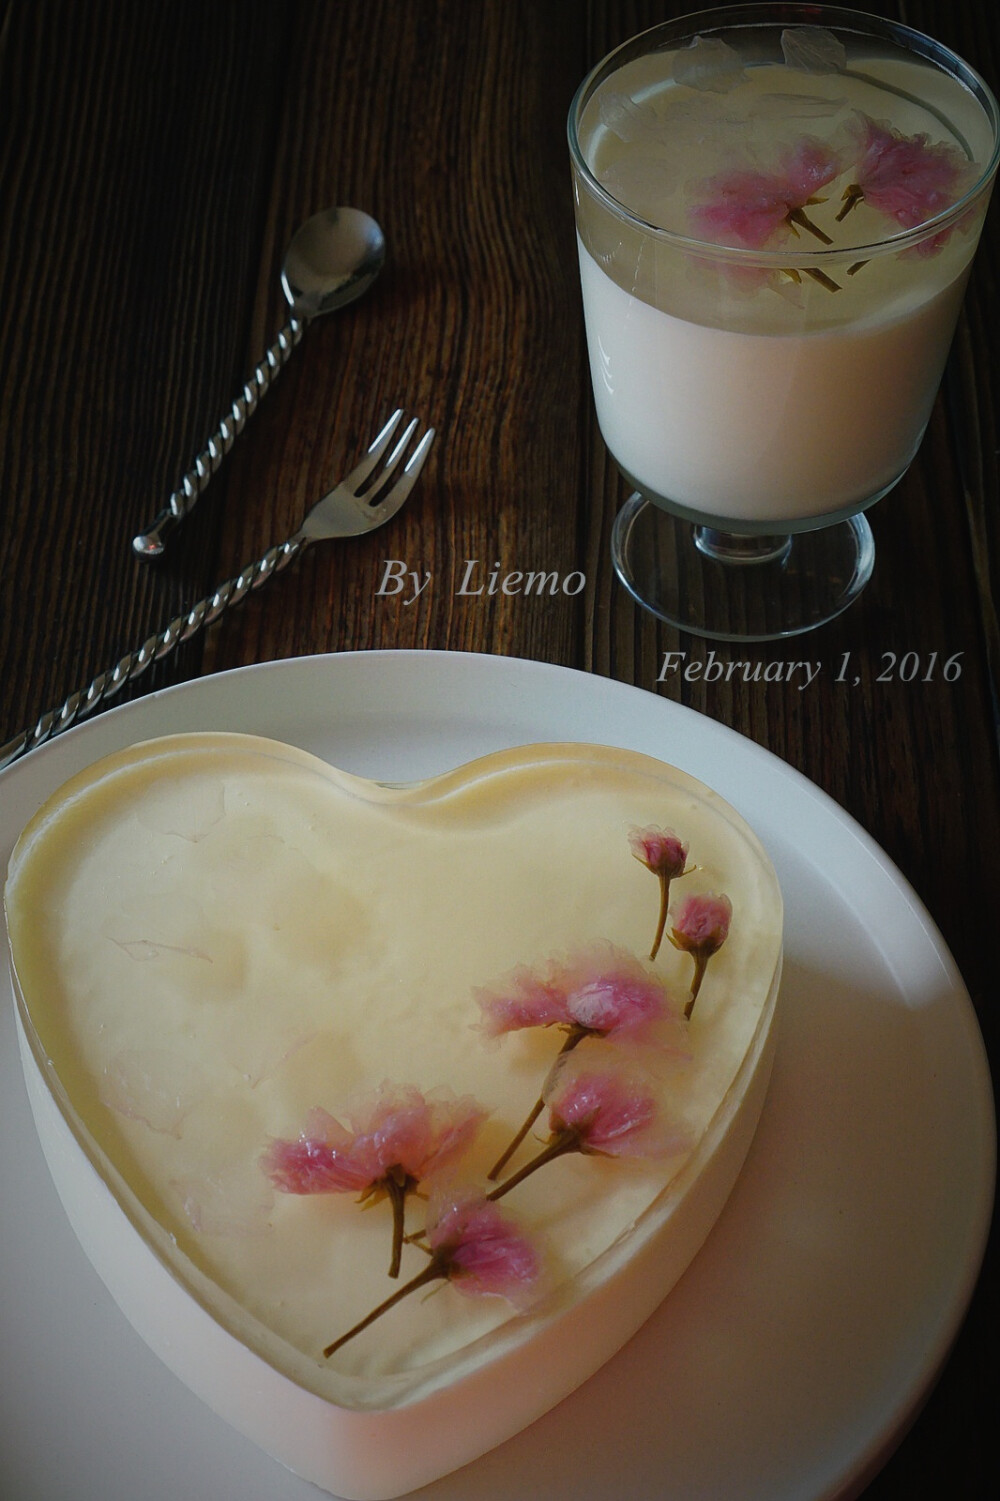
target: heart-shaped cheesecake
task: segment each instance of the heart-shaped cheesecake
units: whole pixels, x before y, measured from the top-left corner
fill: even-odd
[[[102,761],[64,786],[33,818],[12,855],[5,897],[23,1063],[35,1119],[54,1180],[83,1246],[138,1332],[199,1396],[289,1467],[338,1496],[372,1499],[399,1495],[472,1459],[552,1407],[620,1347],[670,1289],[706,1237],[737,1177],[763,1105],[781,960],[781,899],[773,869],[755,836],[730,806],[686,774],[636,753],[583,745],[537,746],[496,754],[424,783],[393,787],[360,780],[286,745],[246,736],[201,733],[148,742]]]

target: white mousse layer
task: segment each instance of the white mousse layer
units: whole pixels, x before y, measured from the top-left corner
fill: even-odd
[[[474,1457],[553,1405],[622,1344],[668,1290],[706,1235],[738,1173],[763,1100],[781,949],[781,902],[773,872],[755,837],[728,806],[690,778],[649,758],[587,746],[535,747],[491,757],[426,784],[391,789],[351,778],[294,749],[249,737],[201,734],[154,742],[111,757],[67,785],[29,824],[12,858],[6,904],[28,1086],[51,1168],[83,1244],[136,1327],[197,1392],[291,1467],[342,1496],[397,1495]],[[259,1163],[271,1137],[295,1138],[316,1104],[335,1114],[385,1080],[473,1095],[492,1113],[461,1173],[479,1183],[532,1104],[562,1036],[544,1028],[488,1044],[478,1030],[477,989],[494,987],[517,965],[540,965],[602,940],[644,958],[656,924],[659,883],[629,852],[630,827],[670,826],[689,842],[692,869],[674,891],[724,890],[735,905],[730,939],[710,963],[682,1054],[660,1047],[634,1055],[658,1086],[666,1113],[687,1127],[690,1148],[647,1164],[576,1156],[549,1165],[504,1200],[547,1249],[548,1291],[526,1314],[497,1299],[469,1299],[450,1286],[408,1299],[327,1361],[321,1350],[387,1295],[388,1205],[360,1211],[352,1194],[296,1197],[274,1192]],[[684,1006],[692,961],[665,942],[655,964]],[[609,1044],[590,1038],[573,1055],[582,1064],[610,1059]],[[425,1264],[422,1251],[408,1246],[401,1281]]]

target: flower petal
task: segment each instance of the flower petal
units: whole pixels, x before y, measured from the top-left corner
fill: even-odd
[[[884,123],[859,113],[856,134],[860,156],[855,171],[866,202],[907,229],[913,228],[943,212],[960,198],[970,184],[974,170],[956,146],[944,142],[932,144],[926,134],[906,136]]]
[[[633,855],[653,873],[672,879],[683,874],[688,855],[688,845],[672,830],[649,826],[642,828],[633,828],[629,833],[629,843]]]
[[[471,1295],[500,1295],[522,1305],[535,1294],[541,1271],[541,1261],[536,1248],[510,1215],[477,1191],[460,1189],[432,1198],[429,1206],[427,1235],[432,1251],[445,1255],[449,1278],[459,1291]]]
[[[490,1037],[497,1037],[513,1031],[529,1027],[565,1024],[570,1020],[566,1008],[566,997],[562,991],[525,966],[516,969],[498,988],[477,990],[476,998],[483,1014],[482,1028]]]
[[[359,1146],[350,1134],[327,1112],[317,1108],[308,1114],[306,1130],[295,1140],[273,1139],[260,1159],[261,1168],[279,1191],[300,1195],[337,1192],[359,1192],[371,1186],[382,1171],[367,1142]]]
[[[666,1123],[654,1093],[645,1081],[611,1070],[588,1070],[560,1078],[548,1101],[552,1135],[568,1129],[578,1134],[580,1151],[608,1156],[645,1158],[673,1153],[688,1144],[685,1130]]]
[[[791,233],[788,215],[802,210],[809,200],[843,171],[842,155],[831,145],[805,135],[784,154],[775,170],[766,172],[748,166],[717,174],[696,185],[693,190],[696,200],[691,212],[695,231],[716,243],[761,250],[775,235]]]
[[[732,918],[732,904],[727,896],[710,892],[688,895],[677,906],[673,922],[673,938],[676,946],[686,951],[709,956],[717,952],[727,938]]]

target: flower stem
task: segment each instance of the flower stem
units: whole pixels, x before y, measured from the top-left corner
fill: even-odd
[[[539,1168],[561,1156],[578,1149],[579,1135],[577,1131],[570,1128],[564,1128],[530,1161],[491,1192],[487,1197],[492,1201],[496,1202]]]
[[[692,954],[694,965],[694,972],[688,1001],[684,1013],[685,1019],[690,1019],[706,971],[708,960],[708,955],[697,951]]]
[[[385,1180],[386,1190],[392,1207],[393,1223],[392,1252],[388,1275],[393,1278],[399,1277],[405,1229],[405,1211],[406,1199],[410,1183],[408,1176],[397,1176],[395,1171],[390,1171]]]
[[[657,928],[649,957],[651,961],[655,960],[663,939],[668,911],[671,878],[660,873],[660,907]]]
[[[798,226],[806,230],[827,245],[833,244],[831,238],[810,219],[800,207],[790,211],[787,217],[787,222],[793,227]]]
[[[841,223],[858,203],[864,199],[864,192],[859,184],[851,184],[843,191],[843,204],[836,217],[836,222]]]
[[[803,272],[821,285],[827,290],[833,292],[840,290],[840,285],[819,268],[811,267],[802,267]]]
[[[436,1254],[425,1268],[408,1282],[399,1288],[346,1333],[327,1346],[323,1351],[324,1358],[328,1358],[346,1343],[412,1292],[434,1280],[448,1276],[446,1259]]]
[[[519,1130],[491,1169],[487,1176],[490,1181],[495,1181],[508,1161],[514,1154],[525,1138],[544,1108],[544,1098],[540,1096],[526,1118]]]
[[[545,1100],[545,1090],[564,1056],[574,1049],[588,1034],[588,1030],[575,1025],[567,1037],[548,1074],[541,1094],[517,1133],[491,1169],[487,1176],[489,1181],[495,1181],[504,1167],[520,1146],[544,1108]]]

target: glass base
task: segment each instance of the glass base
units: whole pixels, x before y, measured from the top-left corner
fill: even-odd
[[[636,492],[632,494],[618,515],[612,535],[612,556],[619,578],[636,601],[660,619],[695,635],[724,640],[765,641],[807,632],[838,616],[859,595],[872,574],[875,552],[870,525],[860,513],[823,529],[772,536],[727,532],[691,522],[671,514]]]

